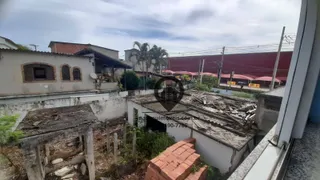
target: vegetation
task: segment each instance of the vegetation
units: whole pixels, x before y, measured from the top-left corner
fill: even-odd
[[[6,145],[10,143],[17,142],[19,138],[21,138],[23,135],[21,131],[12,131],[12,129],[14,126],[18,117],[17,115],[13,116],[6,116],[0,117],[0,144],[1,146]]]
[[[140,80],[139,78],[134,71],[128,71],[124,73],[123,73],[120,80],[121,84],[124,89],[125,86],[127,90],[134,90],[138,89],[139,84]]]
[[[255,97],[251,94],[243,92],[232,92],[232,95],[238,97],[250,99],[254,98]]]
[[[210,92],[210,88],[205,84],[202,84],[198,82],[197,84],[196,82],[195,88],[196,90],[201,91],[205,91]]]
[[[135,71],[135,65],[139,65],[141,70],[145,72],[145,76],[141,79],[143,79],[144,88],[146,89],[145,82],[146,82],[146,78],[148,73],[148,70],[151,66],[151,62],[149,52],[150,47],[148,43],[142,43],[135,41],[133,44],[133,48],[131,51],[130,57],[129,60],[132,61],[132,57],[135,57],[136,59],[136,63],[135,61],[133,67]]]
[[[15,124],[18,117],[19,116],[15,115],[10,116],[6,115],[2,117],[0,117],[0,158],[4,158],[2,159],[0,159],[0,161],[5,161],[5,160],[9,161],[12,165],[14,165],[17,171],[20,171],[17,169],[19,169],[12,161],[9,157],[9,153],[10,155],[12,153],[12,149],[8,148],[7,146],[15,143],[18,142],[19,139],[23,137],[23,135],[22,131],[13,131],[13,128]]]
[[[167,63],[167,59],[169,55],[166,50],[161,48],[156,45],[155,45],[150,49],[149,54],[150,52],[150,57],[153,62],[154,68],[156,72],[161,74],[162,68],[163,66],[167,66],[168,62]]]
[[[175,143],[174,138],[170,136],[166,133],[158,132],[149,132],[142,129],[137,129],[137,148],[138,152],[148,159],[152,159],[158,155],[168,147],[174,144]]]
[[[218,78],[211,76],[204,75],[202,78],[202,83],[206,85],[207,85],[210,90],[214,87],[217,87],[218,85]]]
[[[131,58],[135,57],[136,61],[133,67],[135,71],[135,65],[139,65],[141,70],[145,72],[145,74],[143,78],[141,83],[146,90],[147,87],[147,76],[150,68],[153,64],[155,72],[161,73],[162,67],[168,66],[167,65],[167,57],[169,56],[166,50],[161,48],[156,45],[154,45],[150,50],[150,47],[148,43],[142,43],[135,41],[133,45],[133,48],[129,57],[130,61],[134,60]]]
[[[157,85],[156,87],[156,84],[158,80],[157,78],[147,78],[146,85],[148,89],[160,89],[163,87],[161,85]]]
[[[30,51],[32,50],[28,47],[24,45],[20,44],[16,44],[18,48],[18,50],[29,51]]]

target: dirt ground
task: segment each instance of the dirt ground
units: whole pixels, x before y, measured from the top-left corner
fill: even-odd
[[[123,147],[122,137],[123,139],[123,121],[121,121],[122,117],[120,120],[118,119],[111,121],[107,124],[104,123],[97,125],[93,132],[94,134],[94,152],[95,160],[96,176],[98,180],[101,177],[108,177],[106,174],[113,170],[111,166],[114,164],[113,145],[113,133],[117,132],[120,143],[119,148]],[[9,160],[3,156],[0,156],[0,174],[1,180],[27,180],[25,169],[23,167],[23,156],[21,150],[17,147],[7,147],[3,150],[8,153]],[[143,179],[146,171],[147,162],[132,167],[129,161],[127,165],[122,163],[120,174],[120,180],[139,180]],[[111,133],[109,137],[110,139],[110,151],[107,150],[107,133]],[[79,179],[84,180],[80,175],[79,171],[73,180]],[[56,179],[58,178],[48,175],[47,174],[46,179]],[[122,158],[119,150],[118,159],[118,164]],[[111,179],[115,179],[116,178],[109,177]]]

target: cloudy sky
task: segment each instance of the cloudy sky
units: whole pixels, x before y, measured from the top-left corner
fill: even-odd
[[[245,46],[250,45],[278,43],[282,27],[286,25],[286,33],[295,34],[299,18],[300,6],[300,0],[134,0],[19,0],[1,1],[0,10],[0,36],[5,36],[18,43],[27,45],[32,43],[39,45],[39,49],[48,51],[48,45],[50,41],[63,41],[95,44],[118,50],[123,56],[123,50],[132,48],[133,41],[147,42],[161,46],[173,54],[180,52],[191,52],[212,49],[212,51],[223,46]]]

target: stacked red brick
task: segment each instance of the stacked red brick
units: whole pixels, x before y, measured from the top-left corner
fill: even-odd
[[[147,169],[147,174],[146,172],[145,180],[181,180],[185,179],[190,180],[194,180],[205,179],[207,170],[206,166],[203,167],[198,171],[194,173],[191,172],[194,165],[196,165],[200,158],[200,155],[196,153],[194,148],[195,144],[195,139],[191,138],[181,141],[180,141],[166,149],[165,151],[155,158],[151,160],[151,161]]]

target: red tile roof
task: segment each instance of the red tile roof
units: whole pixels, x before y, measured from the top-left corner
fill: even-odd
[[[62,53],[73,54],[91,46],[97,47],[109,50],[119,52],[116,50],[107,48],[95,45],[89,44],[75,43],[67,42],[51,41],[48,46],[49,47],[51,48],[51,52]]]

